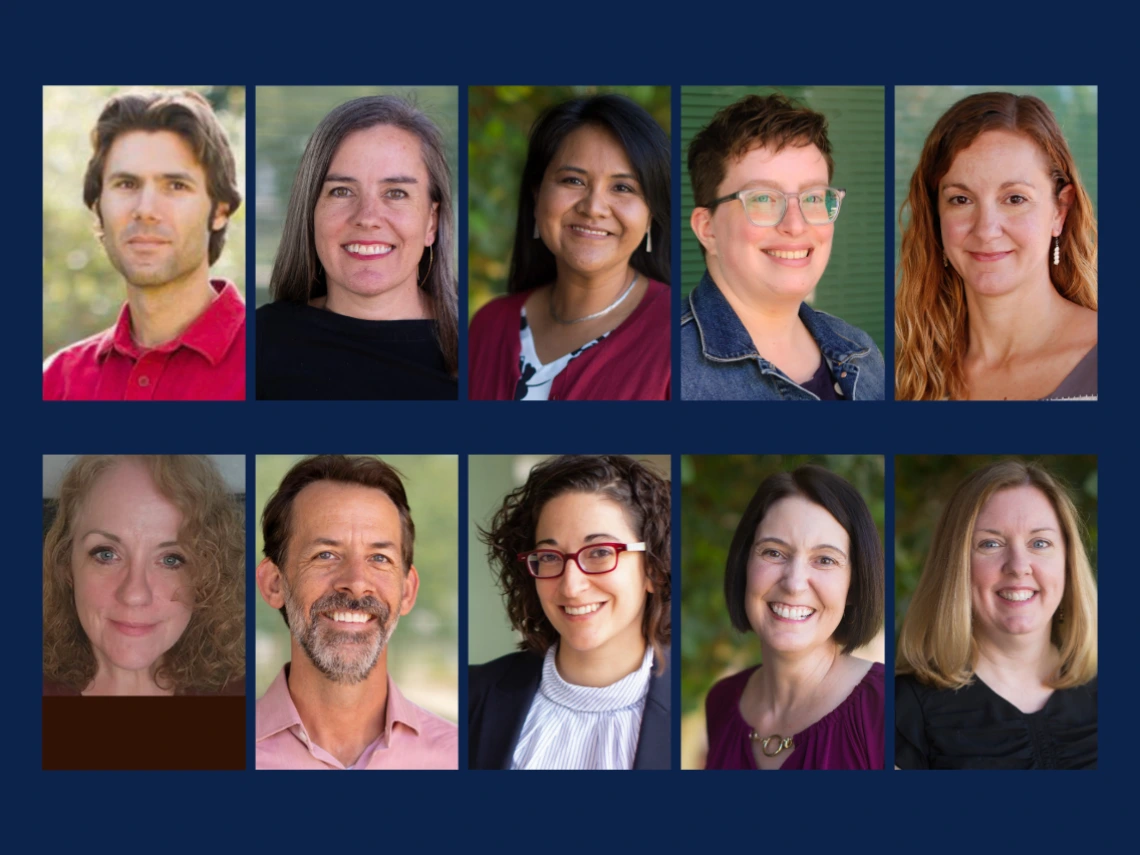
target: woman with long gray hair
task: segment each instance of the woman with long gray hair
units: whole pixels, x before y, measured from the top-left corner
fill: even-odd
[[[453,265],[454,222],[449,171],[442,132],[424,113],[405,100],[391,95],[359,98],[338,106],[322,120],[307,144],[292,189],[280,245],[269,282],[273,302],[257,310],[257,397],[261,399],[456,399],[458,339],[456,277]]]

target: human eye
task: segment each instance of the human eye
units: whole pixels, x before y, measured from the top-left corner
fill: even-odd
[[[784,554],[779,549],[771,547],[762,547],[759,551],[760,557],[772,561],[777,561],[784,558]]]
[[[1031,548],[1041,550],[1051,548],[1053,545],[1051,541],[1043,538],[1036,538],[1031,541]]]
[[[168,185],[171,190],[178,191],[184,191],[192,189],[189,184],[180,180],[172,180]]]
[[[159,563],[164,567],[171,569],[180,569],[187,563],[185,557],[177,553],[169,553],[162,556]]]
[[[1000,541],[992,538],[987,538],[980,541],[978,544],[978,549],[992,549],[999,548],[1001,545]]]
[[[383,553],[376,553],[371,556],[371,558],[374,562],[382,564],[389,564],[393,563],[391,557]]]
[[[599,559],[612,557],[615,551],[613,547],[606,545],[599,545],[590,549],[587,556],[592,559]]]
[[[570,186],[584,186],[584,182],[578,175],[566,175],[561,178],[559,183]]]
[[[833,557],[828,555],[822,555],[817,559],[819,564],[826,566],[837,566],[839,562]]]
[[[1030,200],[1025,195],[1019,194],[1013,194],[1006,200],[1011,204],[1018,206],[1026,203]]]
[[[961,206],[969,203],[969,199],[964,195],[958,193],[947,198],[947,203],[951,206]]]
[[[328,192],[328,196],[335,198],[349,198],[352,194],[350,188],[343,186],[333,186]]]
[[[405,190],[401,188],[391,188],[385,194],[388,198],[396,200],[401,200],[409,198],[409,193]]]
[[[121,177],[112,181],[111,185],[113,189],[129,190],[134,189],[137,185],[135,179],[127,177]]]
[[[314,556],[316,560],[324,561],[331,560],[335,557],[334,553],[328,550],[324,550],[319,552]]]
[[[89,555],[99,563],[104,564],[112,563],[118,556],[114,549],[106,546],[98,546],[90,550]]]
[[[824,200],[823,194],[819,191],[808,191],[801,196],[801,200],[806,204],[822,204]]]

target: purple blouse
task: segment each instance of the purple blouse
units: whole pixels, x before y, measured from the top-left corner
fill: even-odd
[[[884,670],[882,663],[874,663],[862,680],[838,707],[793,737],[795,748],[780,769],[883,769],[885,748],[884,717],[885,713]],[[756,769],[750,738],[752,728],[741,716],[739,704],[749,678],[759,665],[719,681],[712,687],[705,701],[709,748],[706,769]]]

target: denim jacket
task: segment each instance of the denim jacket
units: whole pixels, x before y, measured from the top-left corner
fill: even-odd
[[[701,281],[688,298],[689,305],[681,320],[681,399],[688,400],[818,400],[817,396],[798,385],[773,364],[761,357],[741,321],[706,271]],[[885,369],[883,356],[867,333],[831,315],[815,310],[803,302],[798,315],[819,347],[835,382],[836,391],[841,400],[883,400],[885,393]]]

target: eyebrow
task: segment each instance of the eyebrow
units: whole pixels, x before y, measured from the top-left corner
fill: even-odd
[[[306,549],[319,545],[339,547],[344,545],[342,541],[336,539],[324,537],[318,537],[305,544]],[[393,542],[389,541],[377,541],[367,544],[368,549],[398,549],[397,545]]]
[[[621,538],[609,533],[595,533],[586,536],[583,540],[587,544],[596,539],[603,539],[616,542],[621,542]],[[536,546],[540,546],[544,544],[548,544],[558,546],[558,540],[550,538],[537,541]]]
[[[555,172],[569,171],[584,175],[588,175],[588,171],[580,167],[569,165],[564,165],[557,168]],[[617,178],[638,181],[637,176],[631,173],[623,173],[610,174],[609,178]]]
[[[83,540],[92,535],[98,535],[104,538],[119,544],[123,543],[122,539],[118,536],[106,531],[98,529],[93,529],[86,532],[80,539]],[[165,541],[157,544],[157,548],[166,548],[180,545],[178,541]]]
[[[756,545],[763,543],[774,543],[782,546],[788,549],[794,549],[793,545],[777,537],[771,536],[763,536],[756,539]],[[828,549],[838,553],[847,558],[847,553],[838,547],[827,543],[823,543],[811,547],[812,550]]]
[[[400,175],[396,175],[380,179],[377,183],[392,184],[419,184],[418,180],[415,176]],[[327,174],[324,180],[324,183],[336,182],[341,183],[353,183],[360,184],[359,180],[350,176],[335,174]]]
[[[1028,186],[1032,187],[1036,186],[1030,181],[1018,179],[1004,182],[998,188],[1003,189],[1013,186]],[[973,192],[969,186],[963,183],[957,182],[954,182],[942,185],[942,190],[946,190],[952,188],[957,188]]]
[[[1043,532],[1052,532],[1056,533],[1056,529],[1048,526],[1031,529],[1029,533],[1032,534]],[[987,528],[977,528],[976,532],[982,532],[1005,536],[1004,532],[999,530]]]
[[[169,172],[165,173],[161,173],[158,177],[165,180],[178,180],[190,183],[195,183],[196,179],[193,175],[187,172]],[[135,173],[120,170],[111,173],[108,177],[108,180],[113,180],[119,178],[126,178],[139,180],[143,177]]]

